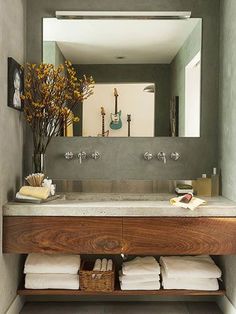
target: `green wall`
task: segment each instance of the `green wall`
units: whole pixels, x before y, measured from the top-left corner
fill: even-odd
[[[64,64],[65,60],[65,58],[61,51],[56,42],[52,41],[44,41],[43,44],[43,62],[45,63],[49,63],[54,65],[57,66],[61,64]]]
[[[196,55],[201,49],[202,32],[201,30],[202,26],[202,22],[200,21],[198,23],[173,60],[171,64],[171,96],[179,96],[179,136],[185,136],[185,68],[188,64]]]
[[[232,200],[236,201],[236,18],[236,0],[222,0],[221,5],[221,22],[220,45],[220,91],[219,95],[220,105],[219,124],[220,128],[219,147],[219,155],[222,178],[222,192],[224,196]],[[224,271],[224,278],[227,291],[227,295],[236,308],[236,256],[221,257],[222,266]]]

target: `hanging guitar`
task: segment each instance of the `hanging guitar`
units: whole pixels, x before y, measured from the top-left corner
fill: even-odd
[[[109,130],[105,131],[105,116],[106,114],[104,108],[105,107],[101,107],[102,124],[102,133],[97,135],[100,137],[108,137],[109,135]]]
[[[120,129],[122,127],[121,114],[121,109],[118,113],[118,93],[116,88],[114,88],[115,105],[115,114],[111,113],[111,117],[110,128],[114,130]]]

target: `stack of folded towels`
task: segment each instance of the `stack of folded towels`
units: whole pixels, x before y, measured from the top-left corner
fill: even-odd
[[[175,289],[196,290],[215,291],[219,290],[219,284],[217,278],[220,278],[222,274],[220,269],[216,265],[210,256],[168,256],[166,257],[161,257],[160,260],[161,268],[162,284],[164,289]]]
[[[17,191],[16,197],[17,199],[26,200],[46,200],[50,195],[50,188],[46,187],[38,187],[28,186],[22,186],[18,193]]]
[[[63,255],[33,254],[29,254],[26,260],[24,269],[25,277],[25,289],[64,289],[79,290],[79,277],[78,272],[80,268],[80,255]]]
[[[121,272],[119,273],[119,277],[121,290],[160,290],[160,268],[159,264],[154,257],[148,256],[150,257],[137,257],[130,261],[123,263]]]

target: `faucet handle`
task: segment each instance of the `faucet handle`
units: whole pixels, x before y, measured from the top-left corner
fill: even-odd
[[[159,161],[163,161],[166,165],[167,160],[166,157],[166,153],[164,152],[158,152],[156,156]]]
[[[170,154],[170,158],[175,161],[176,161],[180,158],[180,154],[177,152],[173,152]]]
[[[70,160],[74,158],[74,156],[73,152],[67,152],[64,154],[64,158],[68,160]]]
[[[96,151],[92,153],[91,152],[90,157],[95,160],[99,159],[101,155],[100,154],[100,153]]]
[[[153,159],[154,158],[153,154],[149,152],[145,152],[144,155],[143,154],[145,160],[149,161]]]

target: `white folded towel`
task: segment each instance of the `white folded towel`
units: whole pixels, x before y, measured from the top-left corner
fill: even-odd
[[[107,263],[107,269],[105,270],[109,271],[112,271],[113,267],[113,263],[112,259],[109,259]]]
[[[79,277],[78,275],[66,274],[26,274],[25,279],[25,288],[28,289],[63,289],[78,290],[79,288]]]
[[[106,258],[103,258],[102,260],[101,267],[101,271],[106,271],[107,269],[107,264],[108,262]]]
[[[160,274],[160,268],[159,264],[154,257],[150,256],[146,257],[137,257],[134,259],[130,261],[126,262],[123,263],[122,268],[122,273],[125,275],[134,275],[143,274],[141,275],[150,274],[156,274],[156,275]]]
[[[102,262],[101,259],[96,259],[93,269],[95,271],[101,271]]]
[[[214,291],[215,291],[219,290],[219,284],[217,279],[197,278],[189,278],[191,277],[185,278],[168,278],[166,275],[165,271],[161,268],[162,281],[162,285],[164,289],[178,289],[193,290]]]
[[[60,274],[58,273],[69,274],[77,274],[79,270],[80,266],[80,255],[76,255],[56,254],[57,255],[51,254],[53,255],[45,254],[35,254],[33,253],[28,255],[26,260],[24,269],[24,273],[37,273],[37,274],[41,273],[45,274],[49,273],[49,274],[53,273]]]
[[[199,256],[169,256],[160,258],[160,263],[163,267],[168,278],[181,278],[181,280],[184,278],[221,278],[222,273],[218,266],[214,262],[210,256],[203,255]]]
[[[34,197],[22,195],[18,192],[16,194],[16,199],[25,200],[35,200],[39,201],[41,199]]]
[[[142,275],[143,274],[137,275],[123,275],[121,271],[119,273],[119,278],[120,282],[125,283],[132,283],[151,282],[160,281],[160,275],[156,274],[157,273],[152,274],[148,274]]]
[[[160,282],[158,281],[154,282],[150,282],[130,283],[125,283],[121,282],[120,284],[121,290],[159,290],[160,288]]]

